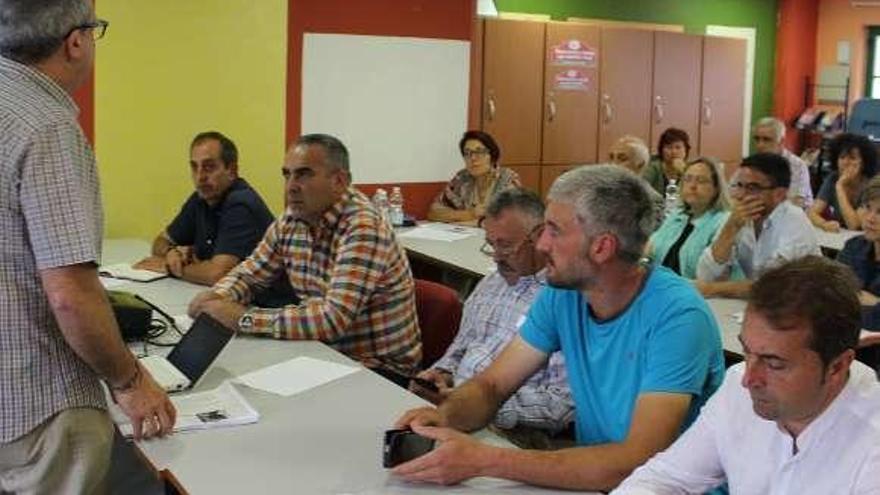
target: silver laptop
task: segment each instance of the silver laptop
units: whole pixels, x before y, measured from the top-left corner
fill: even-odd
[[[225,327],[206,313],[202,313],[195,320],[189,330],[182,338],[167,357],[157,356],[147,356],[140,359],[141,364],[147,369],[159,385],[169,392],[185,390],[196,386],[211,366],[231,341],[234,335],[234,331]]]

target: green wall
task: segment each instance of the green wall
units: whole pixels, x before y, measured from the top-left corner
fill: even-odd
[[[773,102],[777,0],[494,0],[499,12],[512,12],[551,15],[553,19],[564,20],[570,17],[590,18],[683,25],[687,33],[704,34],[706,25],[717,25],[756,28],[756,44],[752,114],[755,120],[771,113]]]

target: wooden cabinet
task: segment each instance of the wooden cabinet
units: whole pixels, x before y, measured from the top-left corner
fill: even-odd
[[[523,188],[530,190],[536,193],[540,193],[541,176],[540,165],[534,164],[536,165],[516,165],[506,166],[518,174]]]
[[[601,73],[599,111],[599,156],[605,156],[613,143],[623,135],[634,135],[646,141],[650,138],[651,106],[654,32],[650,31],[627,29],[601,29]]]
[[[506,165],[541,163],[541,134],[543,78],[543,61],[545,25],[539,22],[487,19],[484,26],[483,49],[483,91],[482,128],[497,140],[501,149],[501,162]]]
[[[606,161],[609,147],[623,135],[634,135],[644,140],[653,153],[661,133],[670,126],[683,129],[691,136],[692,156],[709,155],[730,163],[739,163],[742,145],[745,43],[741,40],[634,29],[607,28],[576,23],[486,19],[478,30],[474,50],[481,51],[472,58],[473,71],[482,82],[470,95],[482,103],[471,109],[470,120],[480,119],[483,130],[493,135],[501,147],[501,164],[519,171],[525,186],[545,193],[556,177],[572,166]]]
[[[541,183],[540,194],[542,199],[546,200],[546,195],[554,180],[565,172],[577,166],[578,165],[545,165],[541,167]]]
[[[703,50],[703,36],[666,32],[654,32],[653,71],[653,90],[650,140],[647,145],[654,151],[663,131],[671,127],[682,129],[688,133],[692,147],[691,158],[698,157],[700,102]]]
[[[593,163],[597,158],[597,128],[599,81],[598,59],[599,55],[599,28],[571,23],[552,22],[547,24],[546,33],[544,71],[544,109],[542,159],[542,164]]]
[[[703,45],[703,67],[699,149],[700,154],[717,158],[728,164],[727,169],[732,170],[741,161],[742,153],[744,111],[743,102],[745,87],[744,69],[746,61],[746,49],[744,40],[706,36]]]

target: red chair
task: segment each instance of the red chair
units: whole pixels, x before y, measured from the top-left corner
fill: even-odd
[[[442,356],[457,334],[462,314],[462,304],[456,291],[444,285],[426,280],[415,279],[415,294],[417,315],[421,332],[423,350],[422,369],[428,368]]]

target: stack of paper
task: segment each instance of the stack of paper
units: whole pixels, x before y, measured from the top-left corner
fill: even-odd
[[[476,228],[442,223],[425,223],[396,235],[400,238],[420,239],[447,242],[452,242],[462,240],[478,234],[481,230]]]
[[[167,277],[167,274],[152,271],[132,268],[131,264],[125,263],[119,263],[110,265],[102,265],[99,269],[99,275],[106,277],[143,282],[148,282]]]
[[[180,396],[172,396],[171,400],[177,411],[177,420],[174,428],[174,432],[182,432],[241,425],[255,423],[259,420],[259,414],[241,395],[228,380],[214,390]],[[115,405],[111,410],[114,420],[118,425],[121,433],[128,437],[132,436],[133,428],[129,420]]]

